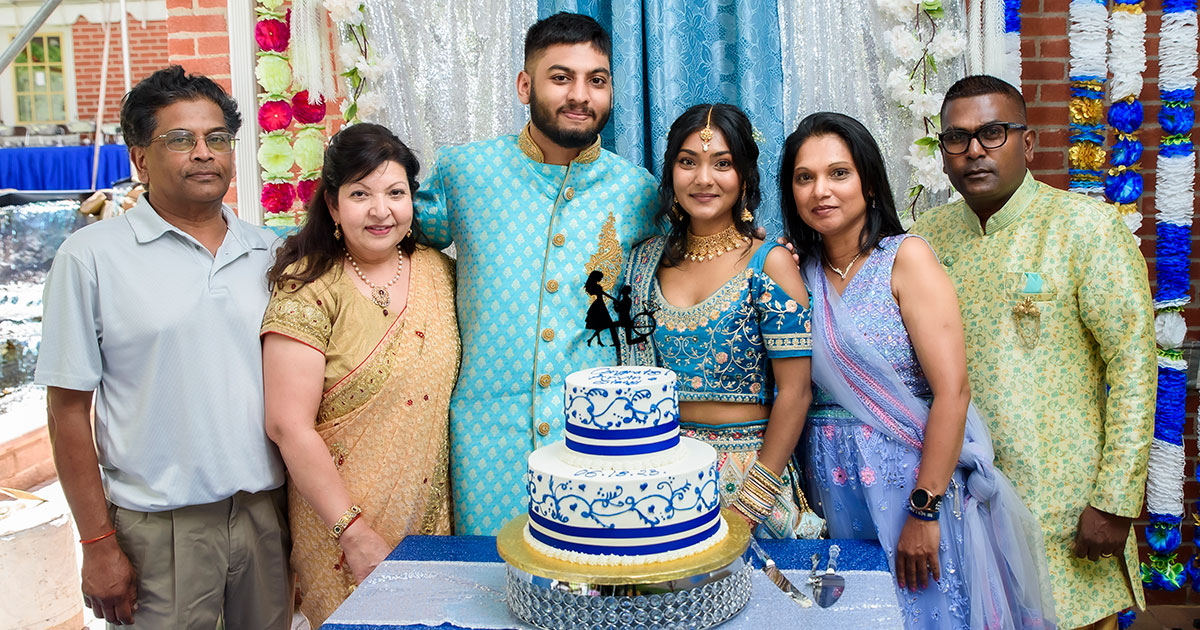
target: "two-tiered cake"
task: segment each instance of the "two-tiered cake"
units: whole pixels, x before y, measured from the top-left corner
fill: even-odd
[[[539,448],[529,456],[528,488],[530,503],[524,540],[536,551],[554,558],[587,565],[634,565],[673,560],[701,552],[724,539],[728,527],[721,516],[717,480],[717,454],[710,445],[679,435],[676,377],[670,370],[646,367],[602,367],[575,372],[565,379],[565,441]]]

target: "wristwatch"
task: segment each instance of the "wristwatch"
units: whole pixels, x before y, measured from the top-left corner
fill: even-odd
[[[917,487],[910,493],[908,511],[918,518],[925,520],[936,520],[938,517],[940,505],[943,499],[943,495],[935,495],[924,489]]]

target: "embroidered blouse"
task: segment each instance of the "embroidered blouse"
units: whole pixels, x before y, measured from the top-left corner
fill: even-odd
[[[769,404],[774,398],[774,383],[769,361],[774,358],[811,356],[811,333],[810,312],[789,296],[762,270],[767,256],[777,243],[764,243],[755,253],[747,266],[701,303],[688,308],[680,308],[670,304],[663,296],[656,274],[665,242],[662,237],[656,237],[636,247],[631,258],[632,273],[628,276],[633,285],[636,311],[648,307],[657,321],[653,341],[657,364],[676,372],[679,379],[678,389],[680,401],[715,401]],[[634,357],[646,355],[635,351]]]

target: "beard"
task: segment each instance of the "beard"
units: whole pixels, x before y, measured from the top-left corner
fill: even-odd
[[[605,127],[611,113],[611,109],[606,110],[601,114],[595,109],[587,106],[585,111],[593,117],[595,123],[591,126],[583,129],[565,128],[557,123],[557,114],[566,111],[580,111],[564,107],[556,111],[551,111],[551,106],[539,100],[532,84],[530,90],[530,113],[532,125],[536,128],[552,142],[560,147],[567,149],[579,149],[584,148],[594,143],[600,131]]]

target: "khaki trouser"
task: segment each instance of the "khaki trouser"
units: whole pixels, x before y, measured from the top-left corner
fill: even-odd
[[[292,602],[287,561],[290,550],[290,536],[286,521],[286,490],[282,488],[256,493],[241,492],[222,501],[161,512],[142,512],[110,506],[117,539],[137,573],[137,604],[133,625],[119,628],[151,629],[214,630],[222,617],[225,630],[285,630],[290,627]]]

